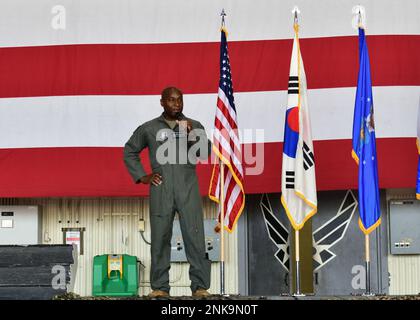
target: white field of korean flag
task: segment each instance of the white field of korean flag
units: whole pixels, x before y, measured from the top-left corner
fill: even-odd
[[[229,33],[229,48],[240,134],[247,130],[253,133],[240,136],[244,147],[263,147],[264,157],[256,157],[258,164],[243,151],[246,193],[280,193],[284,124],[292,43],[291,32],[292,9],[297,2],[289,0],[242,1],[90,0],[1,0],[0,9],[0,197],[146,196],[149,188],[133,184],[124,165],[122,149],[126,141],[140,124],[160,115],[162,111],[159,101],[161,90],[167,86],[177,86],[184,91],[184,114],[201,122],[212,137],[219,77],[220,11],[225,8]],[[313,146],[316,158],[316,182],[318,191],[357,188],[357,172],[350,156],[353,111],[358,64],[357,32],[352,28],[352,8],[356,2],[348,0],[301,0],[298,4],[301,11],[299,39],[304,60],[311,116]],[[418,157],[416,150],[416,117],[420,85],[420,1],[366,0],[368,38],[375,108],[379,179],[380,188],[414,188]],[[207,194],[212,168],[212,164],[200,164],[197,168],[202,196]],[[250,175],[248,169],[257,165],[262,168],[258,175]],[[257,130],[264,130],[264,135],[256,134]]]

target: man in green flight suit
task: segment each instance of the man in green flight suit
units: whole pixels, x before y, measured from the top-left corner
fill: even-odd
[[[187,258],[190,265],[189,273],[192,293],[194,297],[206,297],[210,295],[207,290],[210,286],[210,264],[205,251],[204,227],[202,206],[195,166],[197,158],[206,159],[210,155],[211,143],[208,139],[203,126],[197,121],[187,118],[183,114],[183,94],[177,87],[168,87],[162,91],[160,103],[164,110],[161,116],[145,123],[138,127],[125,145],[124,150],[124,160],[127,168],[135,183],[150,184],[150,214],[151,236],[151,266],[150,279],[152,291],[148,296],[153,298],[168,297],[170,289],[169,277],[172,229],[175,213],[179,214],[180,225]],[[151,166],[153,173],[147,174],[144,170],[138,153],[148,147]]]

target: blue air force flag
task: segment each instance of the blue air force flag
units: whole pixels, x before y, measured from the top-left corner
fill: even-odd
[[[417,148],[419,157],[418,164],[417,180],[416,189],[416,196],[419,201],[420,199],[420,100],[419,102],[418,114],[417,125]]]
[[[353,129],[353,146],[352,155],[358,165],[359,208],[360,217],[359,222],[359,226],[364,233],[368,234],[374,230],[380,223],[380,202],[378,182],[376,147],[373,102],[369,58],[364,29],[359,27],[359,70],[354,112]]]
[[[303,62],[301,57],[298,34],[298,25],[294,24],[295,34],[293,45],[289,75],[288,98],[288,102],[285,119],[285,125],[283,151],[281,183],[282,191],[281,200],[291,224],[296,231],[303,228],[305,222],[317,212],[317,200],[315,170],[315,165],[309,113],[307,102],[307,94],[306,79]]]

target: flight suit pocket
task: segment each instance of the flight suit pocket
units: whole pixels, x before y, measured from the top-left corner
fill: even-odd
[[[151,184],[150,187],[150,196],[149,200],[150,206],[150,214],[155,216],[162,215],[163,211],[162,186],[163,182],[161,185],[155,186]]]
[[[173,202],[171,193],[168,190],[168,181],[166,181],[166,177],[163,173],[164,170],[160,167],[152,169],[154,173],[159,173],[162,177],[162,184],[155,186],[151,184],[150,187],[150,214],[154,216],[167,216],[171,214],[172,208],[172,202]]]

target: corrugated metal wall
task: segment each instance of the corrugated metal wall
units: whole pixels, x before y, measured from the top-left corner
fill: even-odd
[[[85,227],[84,255],[79,256],[78,270],[75,287],[75,292],[81,295],[91,295],[92,277],[92,263],[94,255],[109,253],[125,253],[137,256],[146,267],[140,272],[140,295],[147,295],[150,289],[149,284],[150,259],[149,246],[142,240],[137,228],[137,220],[142,217],[146,223],[145,238],[150,240],[150,232],[148,214],[148,199],[116,199],[112,198],[96,199],[4,199],[0,199],[0,205],[39,205],[43,211],[43,244],[61,244],[63,236],[61,228],[68,227]],[[414,294],[420,293],[420,255],[391,255],[388,251],[388,270],[390,274],[390,281],[389,294],[393,295]],[[225,268],[226,278],[225,289],[227,293],[234,294],[238,293],[238,256],[237,231],[231,235],[227,235],[227,250]],[[171,295],[190,295],[188,272],[188,264],[183,263],[172,265],[170,276],[172,288]],[[413,189],[387,190],[387,199],[409,199],[414,197]],[[210,291],[214,293],[220,293],[219,263],[212,263],[212,279]],[[216,206],[204,197],[205,219],[216,219]]]
[[[390,280],[389,295],[415,294],[420,294],[420,255],[389,255],[388,260],[388,267],[390,275]]]
[[[420,294],[420,255],[391,255],[388,250],[388,269],[390,276],[390,280],[389,295]],[[387,202],[391,199],[415,199],[415,189],[387,189]]]
[[[79,255],[77,275],[74,292],[83,296],[91,296],[92,288],[92,270],[93,256],[111,253],[136,255],[145,267],[140,269],[140,282],[139,295],[147,295],[150,290],[149,276],[150,268],[150,248],[141,237],[138,228],[138,219],[144,219],[146,225],[144,235],[146,240],[150,239],[150,233],[148,207],[148,200],[141,198],[136,199],[106,198],[99,199],[0,199],[0,205],[38,205],[42,208],[43,229],[43,244],[63,244],[62,228],[77,227],[85,227],[84,240],[84,255]],[[238,278],[237,274],[238,264],[237,231],[226,236],[225,279],[225,291],[229,294],[238,294]],[[189,263],[173,263],[170,270],[171,296],[191,295],[190,284],[188,273]],[[210,293],[220,293],[220,263],[212,263]],[[205,219],[216,219],[217,207],[205,197],[203,203],[205,215]]]

